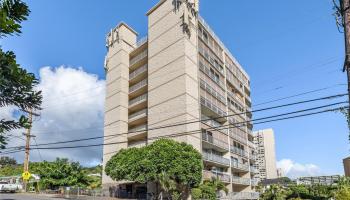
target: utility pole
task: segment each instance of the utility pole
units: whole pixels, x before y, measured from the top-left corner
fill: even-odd
[[[29,125],[30,125],[25,134],[26,138],[25,154],[24,163],[24,172],[27,172],[29,169],[29,160],[30,144],[31,132],[31,128],[33,119],[33,111],[31,108],[29,111],[29,122],[28,120]],[[24,190],[27,191],[27,180],[23,180],[24,182]]]
[[[340,4],[341,8],[340,10],[342,17],[344,30],[345,44],[345,58],[343,72],[345,72],[346,70],[348,82],[348,88],[349,104],[350,102],[350,10],[349,8],[350,4],[350,0],[340,0]],[[350,115],[350,107],[349,105],[348,115]]]

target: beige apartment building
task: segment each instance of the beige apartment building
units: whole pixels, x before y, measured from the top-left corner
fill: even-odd
[[[344,173],[346,177],[350,177],[350,157],[347,157],[343,159],[343,161]]]
[[[148,36],[138,40],[138,33],[125,23],[121,23],[111,30],[106,39],[106,45],[108,50],[105,61],[106,79],[106,93],[104,131],[105,143],[113,143],[113,145],[105,145],[103,151],[104,166],[111,156],[123,148],[140,147],[148,144],[157,139],[164,137],[191,144],[202,153],[204,166],[203,179],[210,179],[215,176],[225,183],[230,192],[227,198],[232,199],[257,199],[259,195],[253,191],[258,182],[253,178],[257,170],[253,167],[255,156],[251,122],[242,123],[250,120],[252,116],[251,112],[250,85],[249,77],[234,57],[199,14],[199,0],[162,0],[146,13],[148,20]],[[109,190],[112,196],[135,198],[154,191],[154,185],[125,182],[114,182],[104,174],[102,179],[103,187]],[[174,125],[166,128],[158,127]],[[195,121],[195,123],[183,123]]]
[[[274,133],[273,129],[267,129],[263,130],[260,130],[253,133],[254,135],[254,142],[256,146],[257,154],[257,158],[255,163],[254,166],[258,169],[259,173],[257,173],[255,177],[260,180],[269,179],[274,179],[278,178],[278,171],[276,165],[275,141],[274,137]]]

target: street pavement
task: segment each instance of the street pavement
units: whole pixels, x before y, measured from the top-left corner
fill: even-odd
[[[31,194],[27,194],[9,193],[0,193],[0,200],[47,200],[52,199],[61,200],[65,200],[62,198],[56,198],[48,196],[38,195]]]

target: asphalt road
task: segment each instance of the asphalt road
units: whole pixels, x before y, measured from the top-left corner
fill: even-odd
[[[52,199],[59,200],[65,200],[62,198],[52,198],[48,196],[35,195],[27,194],[18,194],[4,193],[0,193],[0,200],[48,200]]]

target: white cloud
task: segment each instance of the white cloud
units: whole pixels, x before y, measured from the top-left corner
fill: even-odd
[[[99,136],[103,135],[103,120],[105,87],[105,81],[98,79],[97,75],[86,73],[82,68],[76,69],[62,66],[57,68],[46,67],[40,68],[40,82],[37,88],[42,91],[43,97],[42,111],[37,111],[41,117],[35,117],[32,130],[32,134],[36,135],[36,139],[37,143],[43,143]],[[91,148],[68,149],[52,150],[40,150],[42,156],[44,160],[52,160],[58,157],[66,157],[72,160],[79,161],[85,165],[94,165],[101,162],[102,154],[102,147],[95,147]],[[56,146],[68,146],[92,144],[102,143],[102,139],[94,140],[76,143],[61,144]],[[33,150],[30,157],[32,162],[41,160],[37,150]],[[12,141],[8,146],[15,146],[24,144],[22,140],[17,139]],[[14,155],[20,162],[23,158],[23,152]],[[6,114],[10,117],[13,110],[7,110]],[[32,141],[31,145],[35,145],[35,141]]]
[[[283,174],[288,177],[293,178],[301,177],[306,176],[313,176],[322,175],[321,169],[316,165],[314,164],[302,164],[292,161],[294,160],[288,159],[283,159],[277,162],[277,168],[281,168],[283,170]]]

